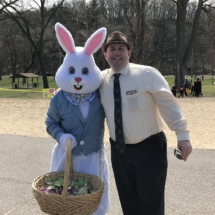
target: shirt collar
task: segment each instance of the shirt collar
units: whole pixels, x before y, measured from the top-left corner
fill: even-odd
[[[119,73],[121,73],[123,75],[127,75],[130,69],[129,62],[123,69],[118,72]],[[115,74],[114,70],[111,68],[110,69],[110,78]]]

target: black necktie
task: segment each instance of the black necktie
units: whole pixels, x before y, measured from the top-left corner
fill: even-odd
[[[115,106],[114,108],[115,126],[115,130],[116,144],[116,148],[121,152],[119,153],[123,153],[126,147],[125,146],[124,138],[123,133],[123,124],[122,119],[121,102],[121,93],[119,79],[120,73],[118,74],[114,74],[114,102]]]

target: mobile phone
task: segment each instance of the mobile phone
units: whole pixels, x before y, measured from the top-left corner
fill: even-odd
[[[182,152],[178,149],[175,149],[174,152],[174,154],[178,159],[183,160],[181,153]]]

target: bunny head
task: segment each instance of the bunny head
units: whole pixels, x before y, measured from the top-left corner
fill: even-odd
[[[102,81],[101,71],[96,65],[94,60],[93,55],[102,45],[105,39],[106,35],[106,28],[101,28],[96,31],[86,42],[84,47],[75,47],[74,41],[72,36],[68,30],[64,26],[59,23],[55,24],[55,29],[58,41],[61,46],[66,53],[66,55],[61,66],[59,68],[56,74],[55,79],[58,86],[60,88],[65,92],[81,94],[94,92],[101,85]]]

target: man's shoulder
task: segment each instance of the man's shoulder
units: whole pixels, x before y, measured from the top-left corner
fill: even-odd
[[[110,72],[110,68],[106,68],[108,69],[105,69],[101,71],[103,73],[101,74],[106,74]]]
[[[109,79],[110,77],[111,72],[111,68],[106,68],[108,69],[105,69],[101,71],[102,77],[103,80],[107,78]]]
[[[157,69],[151,66],[139,64],[131,63],[129,63],[130,68],[134,68],[148,70],[154,70]]]
[[[148,73],[152,75],[154,74],[161,73],[155,68],[150,66],[138,64],[130,63],[130,67],[131,71],[136,72],[134,73],[148,74]]]

